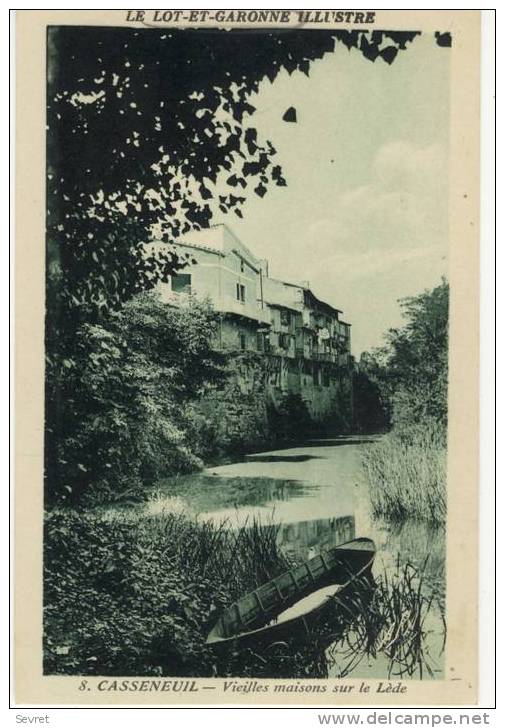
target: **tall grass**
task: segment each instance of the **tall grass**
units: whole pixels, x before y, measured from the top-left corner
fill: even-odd
[[[384,437],[377,443],[363,448],[362,460],[366,477],[368,481],[373,515],[395,522],[400,522],[408,518],[416,519],[438,524],[444,523],[446,515],[446,457],[445,430],[434,425],[426,426],[417,425],[398,432],[394,431]]]
[[[419,678],[434,678],[441,669],[441,657],[445,647],[446,627],[442,602],[436,589],[432,589],[423,569],[410,564],[402,564],[398,561],[391,573],[383,573],[374,581],[368,577],[356,581],[350,590],[329,600],[327,608],[312,619],[292,624],[290,637],[283,633],[282,639],[245,647],[239,644],[220,657],[229,674],[258,677],[258,665],[262,677],[292,677],[294,665],[302,676],[319,677],[335,676],[343,678],[351,675],[368,664],[377,662],[382,669],[382,677]],[[377,665],[373,674],[377,677]]]
[[[236,532],[204,522],[195,522],[180,514],[145,516],[140,509],[96,512],[67,510],[54,510],[46,516],[44,544],[44,670],[49,674],[161,675],[213,675],[217,669],[215,655],[206,647],[205,640],[219,612],[243,594],[287,569],[289,565],[277,548],[275,529],[264,529],[254,523]]]
[[[387,677],[434,677],[440,657],[445,647],[446,628],[442,602],[438,593],[426,584],[424,566],[421,570],[409,563],[400,565],[399,559],[394,570],[389,575],[386,571],[379,576],[372,589],[366,582],[355,590],[344,606],[353,617],[334,641],[327,653],[328,662],[338,669],[339,676],[344,677],[351,674],[366,659],[381,659],[387,671]]]
[[[353,653],[346,668],[350,673],[363,657],[385,655],[391,664],[402,666],[403,674],[424,662],[426,631],[423,625],[427,605],[412,571],[406,571],[389,581],[381,576],[375,589],[368,588],[347,610],[340,604],[324,628],[309,635],[295,628],[287,641],[247,646],[239,642],[220,652],[206,646],[206,637],[222,610],[246,593],[292,566],[278,549],[276,528],[266,528],[253,521],[237,531],[189,519],[182,514],[166,513],[147,517],[141,509],[85,512],[54,510],[45,519],[44,556],[44,674],[96,675],[277,677],[294,678],[325,677],[333,664],[326,651],[329,644],[336,642],[340,661]]]

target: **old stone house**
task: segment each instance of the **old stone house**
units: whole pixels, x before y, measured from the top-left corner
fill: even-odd
[[[168,305],[181,305],[189,294],[209,301],[220,315],[219,331],[216,346],[227,352],[257,352],[264,360],[267,371],[265,395],[278,405],[286,395],[291,393],[301,395],[314,419],[322,420],[340,408],[343,419],[350,419],[352,406],[352,363],[350,351],[350,324],[341,319],[341,311],[318,299],[305,282],[297,284],[269,277],[268,261],[256,257],[225,225],[217,225],[208,229],[191,233],[177,245],[194,260],[167,283],[159,284],[159,294]],[[247,388],[247,371],[242,368],[243,385]]]

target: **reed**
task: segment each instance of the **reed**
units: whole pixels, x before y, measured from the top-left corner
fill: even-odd
[[[430,673],[427,618],[436,601],[426,598],[421,579],[413,566],[397,568],[397,574],[380,576],[374,589],[367,585],[352,594],[351,601],[340,605],[314,634],[304,635],[295,629],[291,640],[253,649],[238,644],[219,655],[204,642],[220,611],[244,594],[293,566],[279,551],[275,526],[264,527],[255,520],[238,530],[191,519],[179,513],[148,515],[140,508],[119,510],[93,511],[54,510],[46,516],[44,544],[44,673],[49,674],[218,676],[225,677],[326,677],[335,662],[341,675],[352,673],[364,658],[387,656],[391,674]]]
[[[252,522],[238,531],[228,529],[225,523],[216,526],[208,522],[192,520],[180,513],[146,516],[140,508],[92,511],[54,510],[46,516],[45,529],[44,585],[45,613],[44,667],[47,674],[215,675],[215,656],[204,642],[219,611],[247,592],[287,569],[289,565],[277,548],[275,529]],[[86,596],[86,609],[82,609],[82,594]]]
[[[253,677],[332,677],[366,676],[369,665],[373,663],[373,675],[377,677],[377,664],[383,669],[382,678],[435,678],[441,671],[441,657],[445,647],[446,627],[441,596],[431,588],[423,570],[411,564],[402,565],[398,561],[392,573],[384,573],[372,582],[369,578],[356,582],[354,589],[341,597],[337,596],[308,631],[301,623],[294,625],[291,637],[257,647],[238,645],[232,650],[223,653],[219,662],[219,674]]]
[[[399,433],[392,432],[373,445],[365,446],[362,451],[362,459],[364,470],[368,482],[373,515],[395,522],[403,522],[407,517],[436,524],[444,524],[446,515],[446,458],[445,433],[436,426],[421,427],[417,426]]]
[[[350,617],[344,628],[333,635],[334,642],[325,654],[329,662],[342,678],[351,674],[365,661],[381,659],[385,664],[388,678],[398,677],[434,678],[445,646],[446,630],[442,595],[428,586],[425,571],[426,563],[421,570],[410,564],[401,564],[398,560],[395,569],[392,573],[385,572],[379,576],[372,588],[369,583],[362,583],[344,605],[336,604],[339,610],[345,609]]]
[[[184,513],[166,515],[162,513],[146,518],[134,517],[144,538],[159,543],[169,544],[172,558],[177,560],[178,567],[189,572],[197,570],[203,577],[215,579],[217,583],[226,583],[234,599],[240,597],[244,593],[244,588],[253,589],[287,569],[290,565],[286,558],[278,548],[277,537],[279,526],[266,526],[253,519],[238,529],[230,529],[227,522],[215,523],[200,519],[191,519]]]

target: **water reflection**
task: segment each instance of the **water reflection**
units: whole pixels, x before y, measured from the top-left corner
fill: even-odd
[[[368,536],[376,542],[377,550],[376,569],[387,571],[393,569],[399,557],[402,563],[410,562],[420,569],[424,566],[433,583],[439,584],[442,592],[445,575],[445,532],[421,523],[408,522],[397,529],[372,518],[367,489],[361,467],[360,444],[378,439],[370,436],[345,436],[311,440],[304,446],[250,455],[242,462],[208,468],[201,473],[165,479],[158,483],[155,496],[148,505],[149,512],[183,510],[201,518],[233,528],[245,526],[255,520],[266,526],[274,524],[279,527],[279,544],[285,551],[302,556],[345,541],[355,536]]]
[[[265,477],[223,477],[209,471],[160,481],[156,489],[156,498],[162,508],[164,497],[184,499],[187,508],[194,514],[212,517],[214,521],[222,520],[222,512],[227,511],[243,510],[246,517],[254,516],[254,509],[273,511],[276,505],[310,497],[310,485],[302,481],[286,479],[281,480]]]
[[[323,519],[317,519],[306,521],[300,521],[292,523],[281,523],[278,529],[277,542],[285,554],[298,560],[307,560],[318,554],[325,549],[335,546],[355,538],[355,523],[353,515],[339,518]]]
[[[374,571],[376,575],[393,573],[397,565],[411,564],[426,573],[426,583],[443,602],[445,579],[445,534],[443,529],[437,529],[421,523],[408,522],[398,529],[372,518],[367,485],[362,472],[360,449],[362,444],[376,441],[376,437],[352,436],[314,439],[303,446],[250,455],[243,462],[211,467],[201,473],[159,481],[153,498],[147,506],[150,513],[181,510],[233,529],[256,521],[267,527],[277,527],[279,547],[288,555],[298,560],[305,560],[325,549],[359,536],[367,536],[375,541],[377,549]],[[354,676],[385,677],[386,667],[383,658],[361,662]],[[435,664],[436,676],[441,676],[442,664],[440,657],[440,619],[433,613],[433,652],[440,664]],[[338,674],[338,664],[333,674]]]
[[[310,445],[252,455],[243,462],[208,468],[203,473],[166,479],[157,484],[157,494],[161,508],[163,495],[171,498],[180,496],[186,503],[189,511],[214,522],[228,521],[233,528],[254,519],[266,523],[293,523],[302,521],[353,516],[356,508],[355,490],[360,477],[360,463],[356,444],[351,441],[335,446]]]

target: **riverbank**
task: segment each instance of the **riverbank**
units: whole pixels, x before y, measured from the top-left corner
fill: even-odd
[[[362,447],[372,445],[357,436],[316,439],[303,446],[251,455],[243,461],[160,482],[147,501],[128,507],[111,506],[84,510],[56,509],[45,516],[45,625],[44,670],[50,674],[68,674],[287,677],[320,677],[344,674],[351,663],[353,676],[387,676],[396,657],[384,653],[389,644],[387,634],[404,634],[409,615],[418,614],[417,643],[435,655],[440,651],[428,632],[429,614],[437,614],[436,600],[443,601],[444,534],[420,523],[406,523],[400,531],[372,519],[361,464]],[[206,636],[220,610],[248,591],[317,552],[357,536],[373,537],[378,550],[374,571],[378,586],[373,604],[347,636],[355,648],[352,657],[347,646],[334,639],[329,650],[327,635],[312,635],[309,643],[298,640],[278,651],[237,650],[218,656],[205,646]],[[433,630],[444,631],[439,616]],[[423,565],[429,553],[430,561],[422,576]],[[430,664],[434,671],[441,669],[436,660]]]
[[[308,643],[287,645],[280,655],[269,653],[268,658],[252,649],[217,654],[204,643],[218,613],[237,598],[287,569],[289,564],[278,548],[274,531],[252,527],[235,532],[194,521],[182,515],[147,516],[139,508],[120,511],[89,511],[59,510],[46,514],[44,540],[44,674],[151,676],[267,676],[290,677],[322,676],[321,653]]]
[[[371,655],[384,657],[387,675],[395,668],[407,676],[417,675],[419,667],[432,670],[425,653],[428,635],[424,624],[432,604],[419,587],[421,576],[413,567],[399,568],[385,578],[379,574],[374,591],[353,600],[357,615],[343,626],[338,612],[304,639],[297,630],[278,647],[254,645],[216,652],[204,642],[220,611],[244,594],[281,573],[292,564],[278,548],[275,530],[260,528],[255,524],[233,531],[194,521],[183,515],[148,516],[141,510],[80,512],[60,509],[45,515],[44,626],[44,674],[123,676],[232,677],[326,678],[336,666],[341,676]],[[394,645],[387,636],[396,633]],[[417,646],[408,652],[407,645]]]

